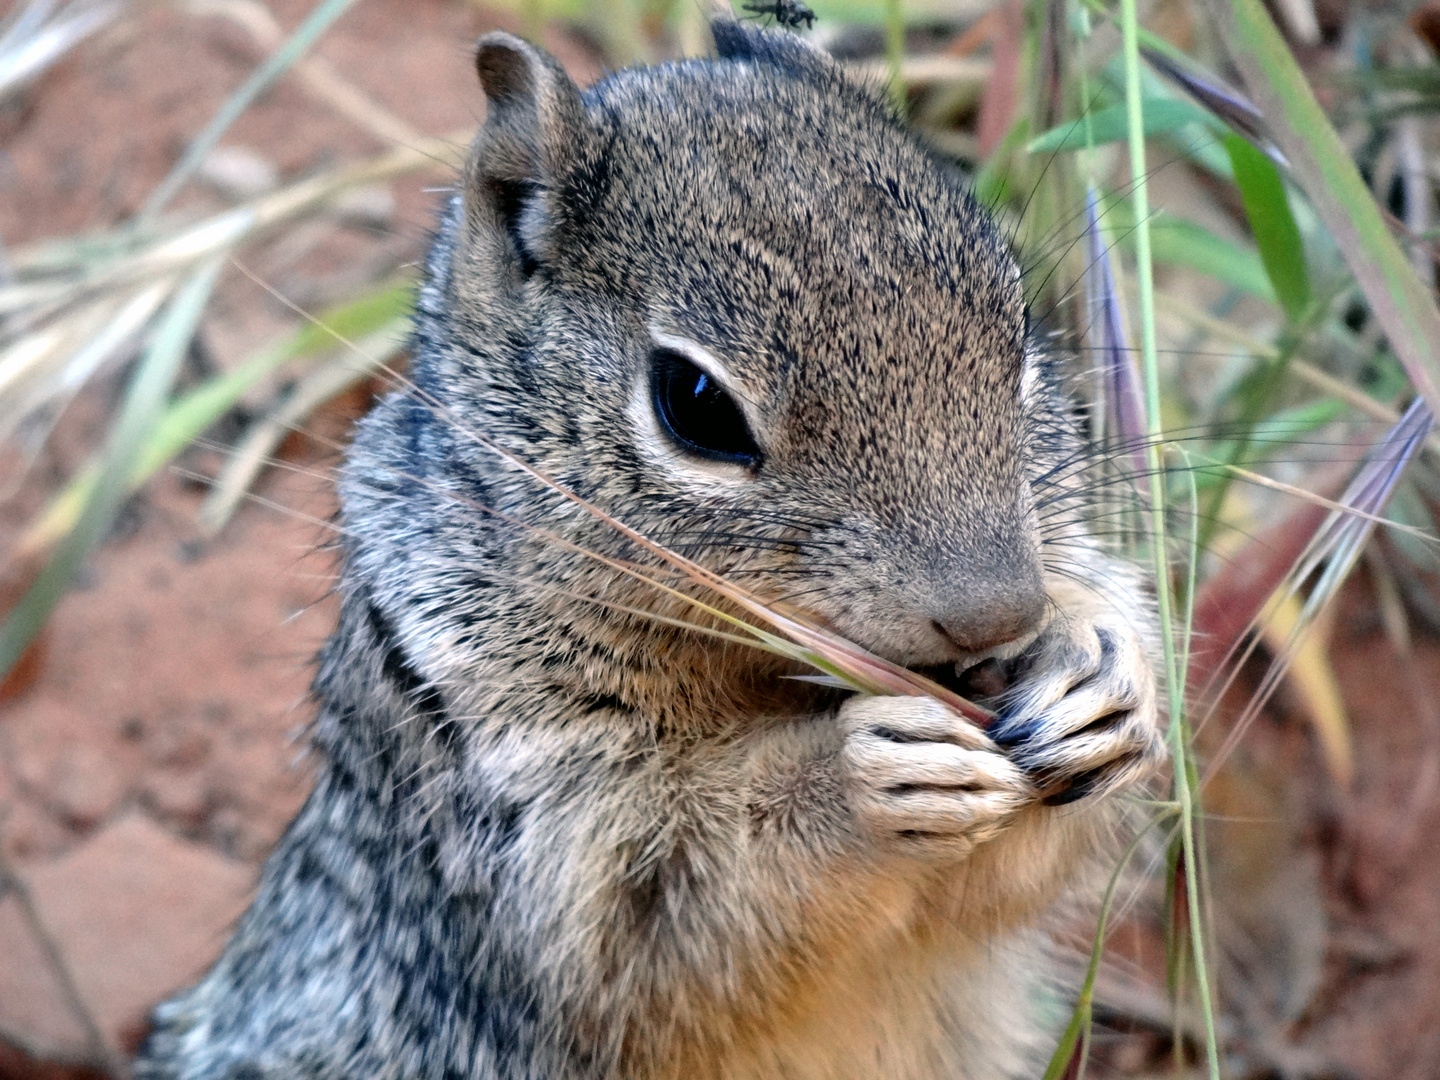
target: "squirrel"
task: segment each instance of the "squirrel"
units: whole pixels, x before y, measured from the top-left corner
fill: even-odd
[[[475,56],[489,111],[442,217],[418,299],[409,378],[362,420],[341,475],[341,615],[318,663],[314,740],[322,759],[314,792],[265,865],[256,898],[218,961],[197,985],[160,1007],[135,1069],[138,1080],[602,1080],[1036,1077],[1058,1034],[1044,1015],[1056,915],[1097,883],[1128,825],[1123,791],[1161,764],[1152,603],[1137,572],[1085,530],[1087,448],[1049,352],[1031,331],[1019,270],[999,230],[958,173],[905,129],[884,97],[795,34],[717,19],[715,57],[616,71],[582,93],[548,53],[508,33],[485,35]],[[798,679],[794,662],[695,630],[696,611],[632,571],[645,553],[563,492],[585,499],[648,538],[902,666],[934,674],[1003,670],[988,731],[929,698],[854,694]]]

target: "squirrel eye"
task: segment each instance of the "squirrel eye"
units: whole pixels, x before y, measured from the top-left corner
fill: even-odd
[[[665,431],[681,448],[698,457],[752,466],[759,461],[761,454],[735,401],[711,376],[678,352],[667,349],[657,349],[652,352],[651,390],[655,411]]]

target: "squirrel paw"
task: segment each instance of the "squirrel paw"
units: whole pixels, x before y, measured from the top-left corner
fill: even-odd
[[[1035,790],[1023,773],[982,731],[938,702],[920,697],[858,697],[846,700],[838,716],[845,729],[844,765],[855,813],[863,831],[881,847],[930,858],[963,858],[974,846],[996,836],[1015,813],[1035,799]]]
[[[1129,626],[1098,626],[1064,619],[1041,637],[1029,654],[1029,667],[1004,697],[1001,718],[992,737],[1030,778],[1047,805],[1064,805],[1085,797],[1113,792],[1151,771],[1163,760],[1165,749],[1157,721],[1155,676],[1139,636]]]

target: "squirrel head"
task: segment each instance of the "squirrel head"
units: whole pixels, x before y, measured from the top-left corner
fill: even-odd
[[[958,175],[899,125],[883,98],[795,36],[721,21],[714,28],[719,58],[620,71],[582,93],[547,53],[507,33],[482,38],[476,62],[489,105],[423,290],[414,380],[461,428],[467,423],[638,530],[769,598],[793,605],[881,655],[912,666],[952,663],[1028,637],[1045,614],[1030,397],[1038,391],[1019,272],[995,226]],[[450,487],[481,484],[486,505],[580,546],[624,557],[635,552],[598,523],[453,431],[428,458]],[[535,537],[525,574],[544,579],[552,597],[594,592],[602,577],[619,589],[626,579],[563,546]],[[452,530],[506,531],[511,526],[459,507]],[[459,559],[466,544],[430,531],[417,545],[446,543]]]

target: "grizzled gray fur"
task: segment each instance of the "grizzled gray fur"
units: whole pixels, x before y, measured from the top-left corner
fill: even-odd
[[[363,421],[342,480],[343,613],[316,677],[322,768],[313,795],[269,861],[254,904],[211,973],[162,1009],[136,1071],[141,1080],[484,1080],[1033,1077],[1054,1036],[1033,1018],[1053,912],[1090,888],[1124,822],[1117,793],[1159,760],[1149,606],[1131,573],[1084,532],[1083,452],[1028,331],[1019,275],[1000,235],[958,177],[897,124],[881,98],[796,37],[719,21],[716,58],[618,72],[582,94],[546,54],[504,33],[482,39],[476,61],[491,108],[441,225],[418,306],[412,378]],[[1012,675],[989,734],[929,699],[855,696],[792,679],[788,661],[685,627],[701,614],[625,568],[674,584],[666,569],[610,526],[496,452],[500,447],[642,533],[904,665],[950,674],[997,657]]]

